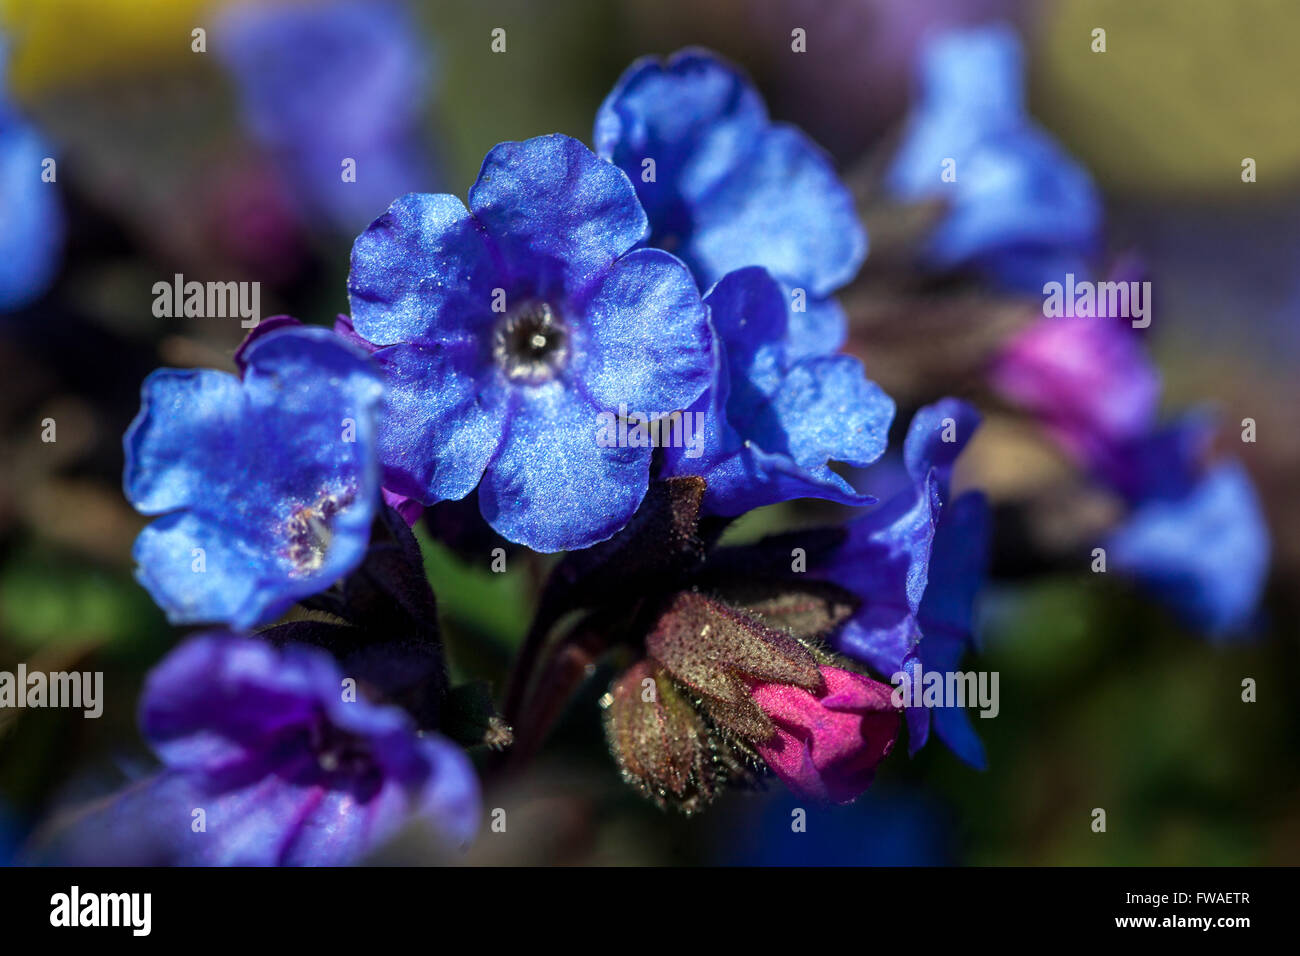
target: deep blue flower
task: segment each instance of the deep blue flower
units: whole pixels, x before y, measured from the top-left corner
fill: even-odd
[[[719,365],[719,380],[686,414],[702,416],[703,425],[697,446],[671,445],[665,449],[664,476],[700,475],[707,480],[703,511],[731,517],[761,506],[800,497],[824,498],[847,504],[871,504],[875,499],[858,493],[827,465],[832,460],[865,467],[883,455],[894,410],[893,401],[876,385],[865,378],[860,361],[844,354],[800,358],[791,354],[788,332],[789,314],[781,287],[763,268],[753,267],[735,271],[721,280],[706,296],[715,331]]]
[[[354,244],[349,288],[355,331],[381,348],[374,355],[389,379],[389,404],[381,445],[386,488],[428,504],[463,497],[478,486],[482,515],[501,535],[542,552],[584,547],[611,536],[629,520],[647,490],[651,447],[603,447],[600,415],[634,411],[655,417],[689,407],[709,386],[714,369],[708,317],[689,271],[679,260],[657,249],[631,250],[646,236],[646,217],[625,174],[572,138],[556,134],[493,147],[469,193],[469,208],[453,195],[410,194],[396,201]]]
[[[945,199],[949,210],[923,250],[924,263],[937,270],[973,267],[1010,287],[1038,293],[1044,281],[1071,272],[1086,276],[1088,258],[1099,250],[1102,213],[1099,195],[1087,172],[1027,116],[1023,101],[1023,68],[1019,41],[1011,28],[998,25],[946,33],[933,40],[921,56],[920,93],[885,179],[888,190],[902,200]],[[955,182],[942,179],[947,160],[955,161]]]
[[[1231,460],[1212,466],[1180,494],[1163,491],[1140,502],[1108,539],[1105,546],[1111,568],[1130,574],[1172,608],[1188,624],[1218,638],[1244,632],[1253,622],[1269,569],[1270,537],[1251,479],[1239,462]]]
[[[978,426],[980,418],[972,407],[956,399],[945,399],[916,412],[904,441],[903,459],[910,484],[874,510],[847,524],[848,540],[822,565],[808,570],[857,594],[863,604],[831,639],[835,650],[865,663],[887,678],[907,670],[915,683],[919,671],[948,673],[956,669],[965,651],[973,646],[972,614],[975,596],[986,575],[989,526],[987,505],[981,493],[969,492],[949,503],[951,475],[955,460]],[[961,708],[908,708],[909,748],[913,754],[927,741],[932,711],[938,734],[962,759],[980,768],[984,763],[983,749]]]
[[[159,369],[147,378],[142,389],[142,408],[125,435],[125,494],[139,512],[163,516],[144,529],[134,545],[138,578],[174,623],[221,622],[242,629],[270,621],[298,600],[326,588],[362,560],[379,499],[379,470],[376,454],[376,416],[382,400],[381,378],[364,355],[324,328],[279,329],[257,339],[242,355],[244,379],[213,370]]]
[[[327,652],[295,644],[278,651],[262,640],[209,632],[180,645],[149,674],[140,707],[142,729],[164,769],[60,827],[43,855],[56,862],[80,864],[281,865],[344,865],[381,846],[412,820],[425,820],[448,844],[464,845],[475,833],[481,812],[478,783],[465,752],[437,733],[419,733],[406,711],[349,692],[344,675]]]
[[[44,293],[52,282],[60,261],[65,235],[63,212],[56,183],[43,181],[44,161],[53,155],[50,147],[33,127],[24,120],[5,97],[4,82],[7,58],[4,40],[0,35],[0,196],[4,197],[0,205],[0,312],[15,310],[28,304]]]
[[[791,309],[791,347],[804,355],[834,352],[844,341],[844,317],[837,304],[825,297],[854,278],[867,252],[867,240],[851,195],[820,148],[798,129],[771,121],[759,93],[740,70],[707,51],[688,48],[666,60],[645,57],[630,65],[600,107],[593,139],[598,153],[623,168],[634,184],[650,222],[649,244],[677,254],[690,266],[704,290],[730,272],[748,266],[762,266],[784,284]],[[804,291],[795,304],[794,290]]]
[[[388,0],[330,0],[321,4],[284,3],[244,4],[224,10],[214,35],[214,48],[236,81],[244,115],[253,135],[274,153],[309,208],[323,212],[339,229],[359,230],[395,196],[431,186],[433,162],[419,132],[431,87],[430,54],[406,5]],[[343,181],[343,160],[356,160],[356,181]]]

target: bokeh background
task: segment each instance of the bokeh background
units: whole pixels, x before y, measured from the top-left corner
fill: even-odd
[[[991,493],[999,515],[992,582],[981,603],[982,668],[1001,673],[1001,715],[975,722],[988,748],[989,770],[974,772],[938,746],[887,761],[875,786],[850,808],[810,808],[807,833],[791,832],[792,799],[781,789],[729,796],[691,820],[658,811],[620,782],[603,742],[596,703],[609,675],[594,675],[529,773],[493,781],[486,806],[509,808],[509,833],[484,836],[468,857],[474,863],[608,863],[1300,864],[1300,644],[1300,268],[1300,4],[1259,0],[787,0],[448,0],[411,5],[401,46],[380,32],[362,55],[305,34],[261,55],[224,4],[171,0],[0,0],[8,62],[0,89],[50,145],[66,238],[53,282],[28,303],[0,314],[0,669],[104,670],[107,703],[101,720],[50,710],[0,711],[0,861],[55,807],[112,790],[152,766],[134,726],[141,677],[179,637],[132,578],[131,543],[143,522],[121,498],[121,435],[137,409],[140,380],[157,365],[232,368],[238,321],[154,317],[152,284],[172,278],[261,281],[263,316],[283,312],[326,325],[344,311],[351,239],[405,190],[465,192],[494,143],[558,131],[589,141],[595,108],[633,58],[702,43],[749,70],[777,118],[798,124],[830,151],[851,183],[870,183],[910,103],[919,44],[941,28],[1003,19],[1017,26],[1027,47],[1030,110],[1094,175],[1106,198],[1108,251],[1139,254],[1150,270],[1158,306],[1149,341],[1172,409],[1212,401],[1228,424],[1254,417],[1259,441],[1235,448],[1256,481],[1273,535],[1273,568],[1261,625],[1253,639],[1214,645],[1117,580],[1061,565],[1044,546],[1069,518],[1067,466],[1022,423],[993,409],[960,478]],[[426,525],[421,530],[456,677],[502,681],[547,562],[519,555],[502,575],[437,543]],[[869,265],[846,298],[859,357],[905,409],[947,391],[970,392],[971,368],[926,365],[936,325],[909,336],[905,309],[882,334]],[[332,158],[325,188],[312,149],[338,157],[328,122],[312,122],[312,82],[328,102],[352,102],[376,55],[384,66],[362,124],[378,157],[345,194]],[[1034,301],[956,310],[937,327],[973,362],[1008,313],[1037,314]],[[257,83],[304,97],[300,125],[269,128],[257,110]],[[749,516],[735,532],[742,537],[825,513],[794,506]],[[428,857],[414,838],[383,859],[416,863]],[[0,194],[0,230],[15,230],[16,198]],[[808,53],[790,53],[791,28],[807,30]],[[1090,53],[1090,30],[1106,28],[1108,52]],[[1241,183],[1240,161],[1257,159],[1258,182]],[[1258,681],[1258,702],[1241,702],[1244,677]],[[506,28],[506,53],[491,52],[491,30]],[[1107,809],[1107,833],[1091,831],[1094,807]],[[873,240],[888,233],[863,199]],[[57,442],[41,442],[43,419],[57,420]],[[192,51],[193,28],[206,29],[206,53]]]

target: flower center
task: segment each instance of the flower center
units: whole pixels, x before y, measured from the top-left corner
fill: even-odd
[[[341,773],[352,776],[366,775],[374,769],[374,761],[366,741],[335,726],[322,716],[310,725],[308,732],[308,746],[322,771],[329,773]]]
[[[296,575],[310,574],[321,568],[333,536],[332,522],[336,515],[353,502],[354,494],[350,491],[325,494],[313,504],[300,507],[294,511],[286,522],[284,531],[287,542],[287,554],[293,566],[292,573]]]
[[[554,308],[549,303],[532,301],[506,314],[496,328],[493,341],[493,356],[509,380],[526,384],[540,384],[553,379],[566,364],[569,353],[569,337],[565,325]]]

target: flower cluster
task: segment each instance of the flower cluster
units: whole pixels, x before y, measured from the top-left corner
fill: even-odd
[[[1043,318],[998,345],[988,364],[988,382],[999,396],[1031,416],[1078,467],[1118,502],[1123,519],[1100,539],[1110,568],[1129,574],[1177,612],[1189,625],[1217,638],[1247,633],[1254,622],[1269,566],[1270,537],[1250,477],[1236,460],[1212,461],[1208,452],[1214,429],[1210,415],[1197,409],[1168,424],[1159,421],[1160,380],[1137,332],[1150,324],[1149,312],[1138,325],[1124,316],[1074,316],[1071,308],[1063,318]],[[920,69],[920,95],[885,178],[885,186],[898,200],[942,202],[943,216],[919,248],[923,266],[934,272],[973,271],[1008,289],[1047,295],[1050,282],[1092,279],[1101,247],[1102,206],[1093,180],[1024,111],[1022,50],[1013,31],[1001,25],[944,33],[925,48]],[[1148,278],[1133,261],[1121,259],[1104,278],[1125,288]]]
[[[1268,570],[1270,540],[1255,490],[1246,470],[1235,459],[1212,461],[1208,451],[1215,429],[1214,416],[1204,409],[1191,410],[1169,424],[1158,421],[1159,377],[1132,329],[1109,319],[1041,319],[1008,342],[991,370],[993,385],[1007,398],[1041,421],[1050,435],[1079,466],[1120,502],[1125,517],[1101,542],[1111,567],[1132,576],[1169,606],[1189,625],[1217,638],[1245,634],[1252,627]]]
[[[859,490],[862,468],[879,474],[895,422],[895,403],[843,348],[847,321],[835,295],[855,278],[869,246],[853,197],[824,153],[799,129],[772,121],[756,89],[739,70],[702,49],[632,63],[597,111],[592,147],[561,133],[493,146],[466,197],[412,192],[398,197],[354,240],[347,283],[349,311],[326,330],[282,315],[261,323],[234,356],[238,372],[161,369],[144,382],[141,410],[125,436],[125,495],[151,521],[136,541],[137,577],[175,624],[214,627],[180,645],[148,678],[140,722],[162,765],[157,774],[76,820],[50,842],[53,858],[230,864],[336,864],[362,859],[407,825],[427,825],[451,847],[469,842],[478,823],[485,747],[530,757],[579,685],[603,662],[615,673],[601,702],[609,750],[624,778],[657,804],[694,813],[723,791],[774,776],[801,797],[847,803],[867,789],[904,729],[912,755],[934,734],[964,762],[982,769],[987,757],[962,705],[899,697],[890,685],[956,671],[975,646],[974,608],[989,566],[990,510],[980,491],[959,492],[953,471],[981,421],[972,404],[947,397],[915,409],[900,446],[901,476],[880,499]],[[1233,624],[1255,597],[1248,581],[1209,582],[1193,557],[1172,557],[1199,528],[1233,522],[1235,551],[1258,579],[1258,527],[1240,516],[1246,496],[1236,467],[1200,468],[1194,426],[1155,426],[1156,379],[1136,345],[1109,330],[1040,324],[1009,344],[992,378],[1133,506],[1110,545],[1117,562],[1180,598],[1214,626]],[[924,94],[886,179],[899,199],[931,198],[943,163],[954,158],[958,176],[924,254],[927,269],[980,271],[1016,288],[1095,254],[1100,210],[1092,183],[1024,114],[1014,40],[998,29],[943,40],[926,58]],[[501,705],[448,681],[435,601],[413,527],[426,509],[462,500],[506,543],[560,556],[552,566]],[[256,124],[308,165],[339,149],[298,106],[294,60],[265,76],[236,61]],[[795,499],[823,499],[851,517],[738,545],[722,538],[734,518]],[[400,55],[388,70],[364,75],[392,103],[415,67]],[[410,115],[397,108],[369,139],[403,138]],[[249,17],[229,27],[274,40],[282,25]]]

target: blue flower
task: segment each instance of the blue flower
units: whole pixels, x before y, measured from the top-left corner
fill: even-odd
[[[1192,626],[1218,638],[1247,630],[1252,623],[1268,572],[1270,538],[1248,475],[1235,461],[1206,468],[1216,427],[1215,415],[1207,409],[1194,409],[1165,424],[1155,421],[1160,388],[1156,371],[1126,329],[1092,320],[1045,320],[1020,335],[994,366],[993,378],[1004,394],[1040,420],[1054,439],[1102,485],[1120,498],[1129,511],[1104,543],[1112,568],[1129,574]]]
[[[25,122],[4,96],[3,79],[7,59],[3,37],[0,37],[0,194],[4,199],[0,206],[0,312],[16,310],[34,301],[48,289],[57,271],[65,238],[65,224],[56,184],[42,180],[44,159],[52,157],[51,148],[31,125]]]
[[[1048,278],[1087,273],[1087,259],[1100,249],[1101,201],[1087,172],[1026,115],[1023,103],[1021,49],[1013,30],[1002,25],[945,33],[928,45],[922,56],[920,98],[906,126],[902,141],[885,179],[888,190],[903,200],[945,199],[948,213],[923,250],[924,262],[936,271],[972,267],[1011,288],[1037,292]],[[955,181],[943,181],[947,161],[954,161]]]
[[[867,236],[857,216],[854,201],[820,148],[796,128],[770,121],[761,97],[741,71],[707,51],[688,48],[665,61],[652,57],[638,59],[621,77],[598,111],[594,135],[596,151],[628,172],[650,221],[649,244],[677,254],[691,267],[702,289],[708,288],[730,272],[748,266],[762,266],[783,283],[790,301],[796,288],[803,291],[808,308],[791,310],[791,347],[804,355],[834,352],[844,341],[844,317],[837,304],[825,298],[854,277],[867,253]]]
[[[878,508],[847,524],[848,540],[822,565],[808,570],[857,594],[863,604],[832,638],[834,648],[889,677],[907,671],[916,687],[918,673],[955,671],[966,649],[973,647],[972,618],[974,599],[986,576],[990,524],[986,501],[978,492],[969,492],[949,503],[951,474],[956,458],[980,423],[974,408],[956,399],[945,399],[916,412],[905,439],[903,455],[910,486],[890,497]],[[927,741],[932,713],[938,734],[962,759],[980,768],[984,763],[983,749],[961,708],[908,708],[909,748],[913,754]]]
[[[429,51],[418,41],[419,30],[405,4],[385,1],[331,0],[314,6],[297,3],[244,4],[225,11],[214,34],[215,47],[236,82],[244,115],[253,135],[276,155],[309,208],[322,211],[338,228],[353,231],[363,227],[394,196],[429,186],[434,164],[418,135],[430,88]],[[343,180],[343,160],[356,161],[355,181]]]
[[[1112,567],[1132,575],[1191,625],[1218,639],[1245,630],[1253,622],[1269,568],[1270,538],[1251,479],[1239,462],[1230,460],[1213,466],[1178,494],[1167,490],[1149,497],[1135,508],[1107,540],[1105,548]]]
[[[280,329],[257,339],[240,358],[246,367],[243,380],[219,371],[161,369],[148,376],[142,389],[142,408],[125,435],[125,495],[143,514],[163,516],[142,530],[134,549],[138,579],[175,623],[220,622],[243,629],[270,621],[298,600],[322,590],[356,566],[364,554],[379,498],[379,471],[376,455],[376,415],[382,399],[381,378],[362,354],[325,329]]]
[[[389,379],[388,415],[380,443],[386,488],[425,503],[462,498],[478,486],[482,516],[503,536],[542,552],[585,547],[612,535],[630,519],[647,490],[651,447],[606,447],[598,442],[602,416],[628,410],[656,417],[689,407],[709,386],[714,369],[708,315],[689,272],[679,260],[657,249],[632,250],[646,235],[646,218],[626,175],[570,137],[553,135],[493,147],[469,193],[469,209],[453,195],[411,194],[397,200],[354,244],[349,288],[355,331],[381,348],[374,355]]]
[[[664,476],[700,475],[708,482],[702,509],[709,514],[733,516],[761,506],[800,497],[817,497],[854,505],[870,504],[876,499],[858,493],[827,465],[832,460],[864,467],[883,455],[894,410],[893,401],[875,384],[866,379],[859,360],[842,354],[799,358],[789,346],[787,305],[781,287],[763,268],[751,267],[728,274],[706,296],[716,334],[719,369],[718,382],[686,413],[688,420],[702,422],[695,447],[675,443],[665,449]]]
[[[344,865],[383,845],[411,820],[424,820],[450,845],[464,845],[475,835],[481,811],[478,783],[465,752],[435,732],[420,733],[405,710],[351,693],[335,661],[322,650],[293,644],[278,651],[262,640],[208,632],[178,647],[148,676],[141,700],[141,729],[164,765],[161,773],[140,782],[60,829],[42,854],[53,861],[86,865]]]

